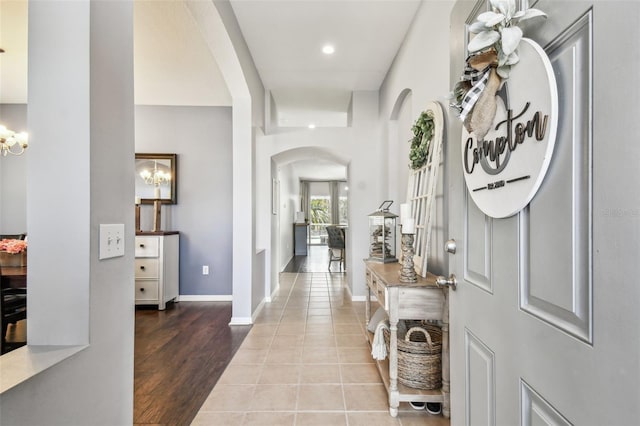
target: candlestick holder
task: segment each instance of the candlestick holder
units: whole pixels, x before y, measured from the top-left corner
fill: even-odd
[[[140,232],[141,231],[140,222],[141,212],[141,208],[140,204],[136,204],[135,207],[135,230],[136,232]]]
[[[413,258],[415,253],[413,244],[414,242],[414,234],[403,234],[401,236],[402,265],[400,273],[400,282],[413,283],[417,282],[417,276],[414,265]]]
[[[157,232],[161,231],[161,211],[162,201],[158,199],[154,199],[154,215],[153,228],[153,232]]]

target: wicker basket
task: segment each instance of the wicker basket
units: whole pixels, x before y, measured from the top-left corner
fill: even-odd
[[[398,336],[397,344],[398,370],[398,382],[410,387],[425,390],[438,389],[442,386],[441,363],[442,341],[442,333],[440,328],[431,324],[410,327],[405,336]],[[390,337],[389,333],[385,329],[385,342],[389,348]]]

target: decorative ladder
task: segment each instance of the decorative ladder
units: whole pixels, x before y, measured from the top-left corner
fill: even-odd
[[[408,182],[407,201],[410,205],[411,214],[416,223],[415,250],[414,261],[417,273],[422,276],[426,276],[431,234],[435,205],[434,200],[436,193],[439,170],[442,159],[442,149],[444,121],[442,107],[438,102],[433,101],[428,104],[426,111],[432,111],[434,118],[434,133],[430,144],[426,163],[422,168],[410,171]]]

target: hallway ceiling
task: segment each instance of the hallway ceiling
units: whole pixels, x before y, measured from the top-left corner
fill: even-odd
[[[283,127],[299,127],[314,123],[317,127],[328,126],[346,126],[348,109],[352,90],[368,90],[377,91],[380,87],[420,4],[420,0],[231,0],[233,9],[265,88],[271,92],[277,107],[277,123]],[[335,53],[331,55],[322,54],[322,48],[326,43],[335,46]]]
[[[352,90],[378,90],[402,42],[421,0],[230,0],[240,27],[266,90],[271,91],[276,108],[278,124],[284,127],[304,127],[312,123],[318,126],[345,126]],[[182,1],[136,1],[134,9],[135,96],[137,104],[156,105],[231,105],[231,99],[219,69]],[[0,1],[0,46],[7,51],[0,56],[0,103],[27,103],[27,0]],[[335,47],[334,55],[324,55],[320,49],[328,42]]]

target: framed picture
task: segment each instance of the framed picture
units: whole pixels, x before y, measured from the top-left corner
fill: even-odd
[[[141,197],[141,204],[153,204],[154,200],[159,199],[164,204],[177,204],[177,154],[141,153],[135,153],[135,193],[136,197]]]

